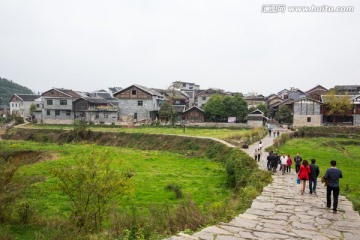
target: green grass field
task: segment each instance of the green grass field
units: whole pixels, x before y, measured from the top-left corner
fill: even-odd
[[[250,135],[256,135],[261,132],[262,132],[262,128],[249,129],[241,128],[210,128],[190,127],[186,127],[185,133],[183,127],[178,126],[176,127],[164,127],[148,126],[132,128],[128,128],[115,126],[111,126],[103,127],[100,125],[90,125],[89,129],[93,131],[112,132],[140,133],[151,134],[167,134],[180,135],[202,137],[209,137],[223,139],[242,139]],[[72,130],[74,126],[66,125],[51,125],[31,124],[28,124],[21,127],[23,128],[46,129],[55,129]]]
[[[13,151],[22,151],[26,150],[37,151],[43,151],[48,153],[49,159],[30,165],[25,165],[19,170],[18,175],[37,176],[44,178],[44,180],[34,185],[27,193],[31,203],[39,213],[45,216],[51,216],[55,214],[65,215],[68,214],[68,200],[56,188],[57,180],[49,172],[50,169],[73,163],[75,156],[83,152],[89,152],[94,148],[100,152],[108,151],[113,159],[113,167],[121,172],[132,172],[136,174],[132,179],[132,183],[135,190],[134,194],[122,200],[123,204],[132,205],[139,207],[147,207],[151,204],[176,203],[174,192],[170,192],[164,188],[169,184],[176,183],[182,187],[183,194],[191,196],[197,204],[201,205],[210,202],[215,203],[230,196],[231,191],[224,187],[226,174],[224,168],[220,163],[198,158],[193,158],[178,154],[168,152],[150,151],[144,151],[124,148],[82,144],[67,144],[61,145],[50,143],[42,143],[19,141],[0,141],[0,149],[7,149]]]
[[[296,152],[300,152],[303,158],[310,161],[310,159],[315,159],[320,168],[320,176],[323,176],[327,168],[330,168],[330,160],[336,160],[338,168],[342,170],[343,174],[343,179],[340,180],[340,192],[349,198],[353,203],[356,210],[360,212],[360,187],[359,189],[360,176],[358,172],[360,168],[360,140],[347,139],[341,138],[302,138],[298,139],[293,139],[288,141],[277,150],[281,153],[283,152],[295,157]]]

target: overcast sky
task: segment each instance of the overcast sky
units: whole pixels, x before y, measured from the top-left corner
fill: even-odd
[[[307,91],[318,84],[328,88],[340,84],[360,84],[360,1],[350,0],[345,1],[319,0],[306,1],[246,0],[152,0],[97,0],[0,0],[0,76],[26,86],[36,91],[43,92],[53,87],[68,88],[75,90],[91,91],[115,86],[126,87],[132,84],[139,84],[147,87],[166,88],[175,80],[198,83],[202,89],[211,87],[246,93],[255,92],[267,95],[293,86]],[[354,13],[262,13],[262,4],[286,3],[289,6],[305,5],[354,6]]]

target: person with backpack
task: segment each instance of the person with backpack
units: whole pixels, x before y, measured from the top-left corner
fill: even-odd
[[[309,191],[311,195],[312,193],[316,194],[316,190],[317,180],[318,177],[320,172],[318,165],[315,164],[316,160],[315,159],[311,159],[310,169],[309,182]]]
[[[300,166],[302,162],[302,157],[301,157],[299,152],[296,153],[298,154],[294,157],[295,167],[296,172],[298,175],[300,168]]]

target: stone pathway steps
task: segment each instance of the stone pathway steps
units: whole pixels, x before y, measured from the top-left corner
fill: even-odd
[[[318,180],[317,195],[309,194],[307,188],[304,195],[300,195],[300,186],[296,184],[296,174],[293,168],[291,173],[283,175],[278,171],[273,176],[273,182],[264,188],[262,193],[253,202],[250,208],[228,223],[221,223],[215,226],[208,227],[192,235],[181,233],[177,236],[170,237],[173,240],[226,240],[249,239],[313,239],[317,240],[338,239],[346,239],[353,240],[360,239],[360,217],[358,212],[354,211],[352,203],[342,196],[339,197],[339,202],[338,213],[334,214],[326,208],[326,190]],[[267,153],[263,153],[259,165],[259,169],[266,169],[266,161]],[[264,148],[271,145],[274,138],[267,136],[262,141]],[[248,147],[250,148],[245,150],[252,158],[255,148],[258,148],[258,142]],[[321,169],[322,175],[326,169]]]

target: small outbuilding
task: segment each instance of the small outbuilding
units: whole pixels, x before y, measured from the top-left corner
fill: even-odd
[[[252,112],[248,114],[247,119],[247,124],[252,127],[262,127],[264,125],[264,121],[267,119],[264,115],[264,114],[261,110],[257,109]]]
[[[184,111],[182,115],[182,119],[188,122],[189,123],[193,123],[204,122],[205,120],[205,116],[204,111],[200,108],[196,106],[194,106]]]

